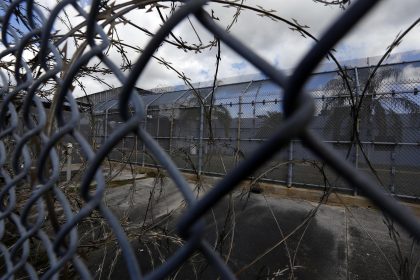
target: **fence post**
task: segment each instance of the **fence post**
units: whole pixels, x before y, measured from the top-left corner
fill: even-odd
[[[293,160],[294,146],[294,142],[292,139],[289,143],[288,154],[288,164],[287,181],[287,187],[289,187],[289,189],[292,185],[293,179]]]
[[[172,155],[173,136],[174,122],[174,105],[172,105],[170,124],[169,139],[168,138],[169,144],[169,155],[173,156]]]
[[[108,107],[105,111],[105,118],[104,133],[104,138],[102,139],[103,141],[101,144],[101,145],[107,140],[108,136],[108,119],[109,109]]]
[[[135,136],[135,164],[138,164],[138,137],[136,133]]]
[[[360,91],[360,84],[358,72],[358,68],[356,66],[354,69],[355,73],[356,87],[355,98],[356,96],[355,105],[356,106],[354,109],[358,108]],[[359,167],[359,146],[356,138],[355,142],[355,146],[354,163],[356,169],[360,168]],[[361,116],[357,115],[356,124],[356,131],[357,135],[359,135],[360,129],[360,117]],[[353,192],[353,195],[358,195],[358,191],[356,187]]]
[[[143,142],[142,147],[142,167],[145,167],[145,155],[146,149],[144,141],[141,142]],[[148,109],[147,105],[145,110],[146,114],[146,118],[144,120],[144,131],[148,132],[147,131],[147,121],[149,117],[148,113]]]
[[[122,140],[122,162],[129,162],[130,158],[129,160],[128,156],[130,154],[126,153],[125,148],[125,141],[126,137],[123,137]]]
[[[391,162],[390,179],[390,188],[392,193],[395,194],[395,183],[396,167],[395,169],[396,154],[395,150],[397,146],[396,143],[394,146],[393,144],[393,149],[390,154],[391,158]]]
[[[160,124],[160,120],[161,114],[160,116],[161,111],[160,113],[161,108],[157,109],[157,122],[156,135],[155,139],[157,143],[161,142],[159,140]]]
[[[241,130],[241,124],[242,106],[242,95],[240,95],[239,98],[239,102],[238,106],[239,106],[238,110],[238,114],[237,131],[237,136],[236,151],[234,155],[234,158],[235,166],[238,162],[239,154],[240,150],[240,146]]]
[[[66,178],[66,182],[69,182],[71,180],[72,166],[72,153],[73,147],[72,143],[67,143],[66,149],[67,159],[67,163]]]
[[[203,166],[203,146],[204,128],[204,105],[200,103],[200,118],[199,137],[198,158],[198,175],[200,175],[202,174]]]

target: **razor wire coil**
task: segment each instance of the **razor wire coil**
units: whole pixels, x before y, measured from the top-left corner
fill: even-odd
[[[1,86],[0,91],[0,176],[3,181],[0,190],[0,257],[4,265],[4,273],[0,279],[12,279],[17,272],[24,271],[32,279],[57,279],[67,263],[71,263],[76,273],[83,279],[92,279],[91,272],[77,253],[79,241],[78,225],[96,210],[103,217],[116,239],[131,279],[163,279],[184,263],[194,252],[199,251],[223,279],[235,279],[234,275],[218,254],[203,237],[204,226],[203,215],[244,179],[270,159],[274,153],[285,147],[293,139],[299,138],[309,149],[326,162],[355,188],[359,189],[389,216],[397,221],[416,238],[420,240],[420,223],[411,212],[385,193],[371,180],[356,170],[307,128],[313,116],[313,100],[302,88],[311,73],[330,50],[379,1],[371,0],[357,1],[338,19],[307,54],[290,77],[286,77],[283,73],[262,59],[254,52],[217,25],[202,7],[209,1],[203,0],[188,1],[171,16],[153,37],[127,76],[104,53],[111,41],[96,19],[101,7],[101,0],[93,0],[88,14],[77,0],[65,0],[56,5],[47,18],[32,0],[17,0],[10,3],[0,3],[6,11],[1,20],[2,42],[5,49],[0,53],[0,61],[5,61],[6,56],[12,56],[15,69],[13,78],[0,69]],[[144,103],[141,96],[133,93],[135,85],[153,54],[180,21],[192,15],[218,39],[247,60],[284,90],[283,109],[287,117],[275,133],[250,156],[231,171],[204,196],[198,200],[171,159],[153,138],[140,124],[146,116]],[[106,184],[101,164],[120,140],[132,133],[136,134],[156,160],[164,167],[182,194],[187,204],[185,211],[178,222],[178,233],[186,242],[165,263],[148,274],[143,275],[130,243],[118,220],[103,201]],[[96,153],[76,126],[80,117],[78,105],[72,94],[72,80],[93,58],[101,60],[115,76],[123,86],[119,99],[119,113],[124,123],[112,132]],[[70,200],[56,185],[60,176],[59,164],[60,156],[56,146],[65,137],[71,137],[89,163],[80,182],[79,191],[84,203],[76,214],[72,209]],[[55,41],[51,39],[59,13],[70,4],[84,19],[86,25],[85,44],[89,45],[89,49],[68,65],[64,63],[57,46],[66,39]],[[36,270],[30,260],[31,238],[37,239],[44,248],[48,259],[48,268],[41,272]],[[47,202],[53,196],[64,217],[64,223],[53,225],[54,235],[42,228],[47,216],[51,214]],[[52,80],[58,85],[51,108],[54,119],[49,119],[42,99],[38,93],[40,87]],[[28,45],[35,45],[38,50],[35,64],[41,75],[36,74],[24,57],[23,52]],[[29,196],[20,210],[16,208],[22,182],[28,182],[31,187]],[[31,157],[30,142],[34,137],[39,139],[39,157],[34,162]],[[12,16],[22,12],[26,13],[20,32],[12,25]],[[12,245],[3,243],[10,227],[16,228],[17,234]],[[70,119],[64,119],[62,112],[65,106],[70,113]],[[90,184],[96,182],[95,191],[91,191]],[[23,4],[27,5],[25,10],[17,9]],[[57,123],[58,129],[53,129],[52,121]]]

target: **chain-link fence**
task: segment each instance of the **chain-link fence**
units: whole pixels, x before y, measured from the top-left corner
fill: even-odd
[[[233,273],[204,235],[205,223],[204,214],[244,179],[263,172],[265,177],[299,182],[299,172],[307,173],[307,164],[327,164],[352,187],[363,192],[390,218],[395,220],[416,238],[420,239],[420,226],[418,220],[409,209],[399,203],[363,172],[368,166],[384,181],[387,173],[378,169],[391,170],[395,175],[394,179],[384,182],[397,192],[408,184],[399,184],[407,172],[414,172],[415,152],[406,158],[412,146],[406,145],[403,137],[397,145],[389,142],[393,136],[379,124],[381,120],[394,129],[401,122],[402,135],[415,132],[404,127],[414,126],[409,117],[400,119],[400,115],[409,111],[409,106],[399,107],[397,99],[414,104],[417,90],[387,87],[382,90],[360,92],[357,110],[351,112],[358,120],[355,140],[361,142],[357,169],[309,129],[322,112],[339,108],[337,116],[347,111],[349,102],[354,106],[353,89],[349,101],[343,96],[336,98],[325,95],[324,100],[338,100],[339,106],[329,106],[320,99],[313,100],[307,89],[302,88],[315,68],[332,47],[379,1],[358,1],[349,7],[309,52],[289,78],[263,60],[217,25],[203,7],[208,2],[203,0],[187,1],[169,17],[142,51],[140,58],[130,68],[127,76],[105,53],[112,40],[102,25],[111,24],[120,15],[115,11],[124,6],[114,5],[105,9],[106,1],[93,0],[87,11],[80,6],[82,1],[62,0],[47,13],[31,0],[0,1],[2,40],[0,82],[0,180],[0,271],[2,279],[27,278],[55,279],[72,275],[88,280],[92,275],[81,250],[85,246],[94,246],[98,242],[113,242],[130,278],[162,279],[168,277],[198,251],[222,279],[235,279]],[[233,94],[215,99],[211,95],[213,88],[196,90],[182,95],[167,108],[156,103],[167,97],[137,95],[135,85],[154,53],[177,24],[189,16],[194,16],[200,24],[270,78],[272,87],[282,87],[283,97],[275,97],[271,89],[261,90],[261,94],[248,98],[246,92],[258,86],[257,82],[244,85],[240,91],[232,90]],[[105,201],[106,175],[102,165],[106,157],[163,166],[183,198],[185,207],[176,223],[179,245],[166,260],[143,276],[140,268],[142,260],[137,259],[121,220],[112,212]],[[91,59],[97,59],[124,86],[99,119],[93,114],[83,118],[80,111],[82,107],[73,96],[73,80],[86,66]],[[173,162],[180,167],[226,175],[206,193],[198,198]],[[55,36],[54,24],[66,6],[71,6],[84,21],[63,36]],[[73,185],[63,184],[61,166],[73,151],[83,159],[80,178]],[[66,48],[61,44],[72,35],[84,39],[71,60],[66,58]],[[342,130],[331,124],[331,133],[341,136]],[[360,154],[376,153],[372,162]],[[313,179],[301,182],[318,185],[316,174]],[[145,8],[141,0],[130,8]],[[384,141],[381,146],[371,143],[379,140]],[[94,130],[85,130],[85,126],[93,126]],[[277,165],[286,163],[288,176],[283,166]],[[35,56],[27,56],[27,49]],[[386,166],[387,158],[392,167]]]
[[[417,185],[420,157],[418,132],[420,108],[420,98],[418,94],[420,79],[417,72],[408,70],[418,68],[419,61],[382,65],[363,95],[363,99],[359,97],[366,86],[367,79],[375,67],[346,68],[348,87],[339,71],[322,72],[312,75],[307,88],[315,102],[315,109],[310,128],[358,169],[371,176],[388,191],[403,198],[420,199],[420,189]],[[270,80],[262,79],[253,81],[230,84],[220,84],[214,89],[210,87],[172,91],[168,90],[158,93],[139,93],[147,102],[147,117],[142,125],[171,157],[180,169],[201,174],[223,176],[248,157],[258,146],[272,135],[283,119],[283,91]],[[338,177],[317,157],[303,146],[301,141],[297,139],[290,142],[288,147],[280,152],[249,178],[281,183],[290,186],[305,186],[311,188],[324,188],[326,176],[338,191],[352,192],[353,188]],[[103,142],[121,120],[116,106],[119,89],[97,94],[109,94],[100,102],[93,102],[95,96],[91,96],[95,120],[98,124],[95,134],[97,143]],[[134,136],[126,136],[109,156],[111,160],[133,163],[144,166],[154,166],[159,165],[147,153],[144,145]],[[353,114],[361,103],[359,115]],[[86,97],[80,99],[88,102]]]

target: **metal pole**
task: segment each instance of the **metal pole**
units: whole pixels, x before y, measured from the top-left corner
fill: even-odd
[[[138,164],[138,137],[136,133],[135,138],[135,164]]]
[[[256,114],[257,98],[259,93],[262,85],[262,84],[263,83],[259,84],[258,89],[257,87],[256,93],[254,97],[253,114],[253,129],[255,133],[256,127]],[[248,85],[247,90],[251,84],[254,81],[250,81],[252,82]]]
[[[66,180],[68,183],[71,179],[72,167],[72,151],[73,147],[72,143],[68,143],[66,149],[67,147],[67,165]]]
[[[146,149],[144,141],[143,140],[142,149],[142,167],[146,166],[145,165],[145,151]],[[148,106],[146,106],[146,117],[144,123],[144,130],[147,131],[147,127],[148,113]]]
[[[173,156],[172,155],[172,148],[173,142],[172,144],[173,138],[172,140],[173,136],[174,119],[174,106],[172,106],[171,116],[170,123],[169,140],[169,155]]]
[[[390,154],[391,158],[391,162],[390,179],[390,188],[392,193],[395,193],[395,180],[396,170],[395,165],[396,157],[396,153],[395,151],[396,145],[393,145],[393,149]]]
[[[240,149],[241,128],[241,124],[242,106],[242,101],[243,99],[241,94],[239,97],[239,101],[238,120],[237,137],[237,141],[235,157],[235,164],[237,164],[238,160],[239,153]]]
[[[289,144],[288,155],[288,164],[287,181],[287,187],[289,187],[289,189],[292,185],[293,179],[293,160],[294,146],[294,142],[292,139]]]
[[[127,162],[129,161],[128,154],[127,152],[126,154],[125,147],[125,137],[123,137],[122,140],[122,162]]]
[[[156,137],[155,139],[158,144],[159,142],[159,138],[160,122],[160,107],[159,110],[157,112],[157,124],[156,133]]]
[[[199,142],[198,161],[198,174],[200,175],[202,174],[203,164],[203,146],[204,128],[204,105],[202,104],[200,104],[200,118],[199,137]]]
[[[355,71],[356,89],[356,102],[355,104],[356,108],[358,107],[360,91],[360,84],[358,72],[358,68],[356,66],[354,70]],[[354,164],[356,169],[358,169],[359,165],[359,146],[357,142],[355,142],[355,147]],[[360,132],[360,118],[358,114],[356,121],[356,130],[358,136]],[[355,188],[353,194],[354,196],[358,195],[358,191],[357,188]]]
[[[103,143],[107,140],[108,134],[108,112],[109,108],[105,110],[105,117],[104,132],[104,137],[103,141],[104,139]]]

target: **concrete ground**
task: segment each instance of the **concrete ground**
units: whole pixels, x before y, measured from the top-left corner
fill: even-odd
[[[205,218],[207,225],[205,237],[212,245],[217,247],[239,279],[412,279],[420,279],[420,268],[416,271],[420,258],[420,244],[414,244],[404,231],[396,227],[399,235],[393,240],[380,212],[373,209],[353,207],[322,205],[304,200],[275,197],[263,192],[259,194],[236,191],[229,197],[225,197]],[[122,180],[120,186],[115,185],[107,191],[106,198],[108,205],[128,225],[130,238],[143,272],[147,272],[157,267],[182,244],[174,230],[177,221],[185,210],[180,193],[168,179],[157,180],[139,176],[134,185]],[[128,279],[124,261],[115,254],[116,248],[111,245],[91,253],[89,257],[91,271],[97,271],[96,278],[119,279]],[[217,279],[217,274],[200,254],[196,254],[175,273],[174,279]],[[204,192],[211,186],[205,186],[199,192]]]

